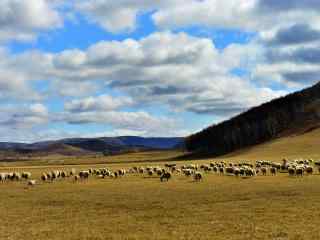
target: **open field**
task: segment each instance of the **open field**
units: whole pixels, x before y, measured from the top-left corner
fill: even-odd
[[[46,157],[36,158],[32,158],[28,160],[24,160],[5,162],[0,162],[0,167],[23,167],[28,166],[32,167],[37,166],[45,166],[78,165],[100,165],[100,164],[135,163],[155,162],[168,161],[168,159],[172,159],[182,155],[183,153],[179,151],[147,151],[145,152],[141,152],[110,156],[105,156],[101,155],[93,156],[91,155],[87,156],[85,155],[76,157],[72,156],[50,155]]]
[[[29,188],[25,182],[12,182],[0,183],[0,213],[2,217],[0,228],[0,239],[31,239],[72,239],[168,239],[228,239],[232,240],[259,239],[292,240],[307,239],[320,239],[318,228],[320,224],[320,176],[317,171],[312,176],[290,177],[285,172],[274,176],[258,176],[246,179],[209,173],[205,174],[203,182],[194,182],[192,178],[177,174],[168,182],[160,182],[158,177],[148,177],[144,175],[132,174],[116,179],[99,179],[91,176],[88,181],[74,182],[71,178],[50,183],[41,183]],[[87,169],[91,167],[107,167],[114,170],[142,165],[162,165],[169,159],[180,154],[176,152],[148,152],[136,154],[118,156],[110,158],[97,159],[92,162],[83,159],[76,165],[76,159],[68,159],[61,164],[35,161],[12,163],[3,163],[0,172],[29,170],[35,179],[39,179],[42,172],[57,169]],[[245,160],[252,162],[259,159],[278,161],[284,156],[295,157],[312,157],[316,159],[319,155],[318,142],[319,131],[314,131],[302,136],[280,139],[270,143],[222,158],[227,162]],[[209,163],[215,159],[201,159],[187,162]],[[180,166],[188,161],[175,161]]]
[[[320,239],[318,228],[320,221],[319,211],[320,207],[320,175],[307,176],[302,178],[293,178],[283,174],[275,177],[269,176],[259,176],[247,179],[210,174],[206,174],[203,182],[197,183],[191,179],[184,176],[174,176],[172,181],[161,183],[158,178],[138,176],[126,176],[120,179],[97,179],[93,177],[86,182],[75,183],[71,179],[58,181],[54,183],[46,183],[31,187],[27,187],[25,183],[11,183],[1,184],[0,210],[2,218],[0,229],[0,239]],[[37,176],[41,171],[37,169],[31,172]]]

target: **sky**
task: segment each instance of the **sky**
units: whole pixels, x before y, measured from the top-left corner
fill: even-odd
[[[94,137],[128,135],[155,137],[187,136],[208,126],[227,119],[252,107],[314,84],[318,81],[320,66],[320,5],[318,0],[180,0],[27,0],[0,0],[0,141],[31,142],[73,137]]]

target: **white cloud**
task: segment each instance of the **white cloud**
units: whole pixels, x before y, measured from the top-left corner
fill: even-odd
[[[91,46],[86,50],[67,50],[57,53],[26,52],[22,54],[14,55],[4,61],[6,68],[21,74],[29,80],[50,80],[53,85],[51,85],[51,94],[54,92],[66,97],[79,96],[91,96],[100,87],[110,87],[130,97],[135,104],[147,106],[157,104],[163,104],[169,106],[176,111],[190,111],[200,113],[222,113],[224,108],[227,112],[231,109],[236,112],[283,94],[276,91],[260,89],[253,84],[249,79],[237,77],[229,73],[236,67],[249,67],[261,58],[258,46],[252,45],[245,46],[234,44],[219,52],[210,39],[194,37],[181,33],[160,32],[152,34],[144,39],[139,40],[127,39],[123,41],[102,41]],[[72,105],[84,106],[88,105],[92,108],[103,108],[96,102],[102,102],[103,99],[88,98],[80,101],[75,100]],[[104,102],[105,108],[112,108]],[[201,111],[191,106],[197,106]],[[232,90],[236,87],[236,91]]]
[[[63,21],[57,10],[53,6],[48,0],[30,0],[26,1],[14,0],[2,0],[0,3],[0,41],[14,40],[25,41],[29,41],[34,39],[36,35],[39,31],[45,31],[56,28],[62,26]]]
[[[80,12],[87,16],[89,20],[97,23],[105,29],[111,32],[117,33],[123,31],[131,31],[135,29],[136,25],[137,15],[141,13],[153,10],[163,6],[167,6],[173,4],[177,2],[183,3],[183,0],[163,0],[159,1],[145,0],[134,1],[130,0],[120,0],[116,1],[104,0],[80,0],[75,3],[75,9]]]
[[[70,51],[53,56],[54,61],[60,61],[55,66],[53,73],[66,81],[82,81],[97,80],[103,83],[130,95],[138,103],[148,105],[157,103],[168,104],[172,109],[182,111],[187,110],[202,113],[215,113],[214,108],[220,113],[229,108],[239,111],[280,95],[280,92],[274,92],[270,89],[266,90],[257,88],[248,80],[229,74],[232,69],[238,67],[247,67],[255,63],[260,57],[259,48],[255,46],[244,47],[239,45],[232,45],[221,52],[216,49],[212,41],[208,39],[192,37],[183,33],[175,34],[167,32],[153,34],[139,41],[128,39],[124,41],[100,42],[91,46],[85,51]],[[190,107],[190,104],[198,106],[203,111],[197,111],[195,107]],[[65,55],[69,55],[62,62],[60,58]],[[80,55],[81,61],[76,60]],[[234,86],[238,91],[233,91]]]
[[[187,3],[181,0],[161,1],[156,2],[151,0],[133,1],[128,0],[114,1],[103,0],[93,1],[79,1],[75,8],[108,31],[115,32],[135,29],[137,17],[140,13],[152,12],[152,19],[157,26],[162,29],[173,29],[192,26],[226,29],[235,29],[257,33],[258,43],[254,41],[245,46],[231,46],[224,51],[223,58],[218,53],[220,60],[228,65],[232,64],[237,65],[238,61],[237,56],[240,56],[254,73],[261,70],[254,70],[257,63],[261,69],[261,65],[271,69],[275,63],[263,57],[263,53],[267,54],[271,51],[279,52],[288,48],[306,47],[311,44],[319,46],[320,14],[320,8],[317,0],[293,0],[289,1],[267,0],[231,0],[227,1],[213,0],[191,0]],[[141,50],[136,42],[128,41],[126,47],[124,43],[105,44],[97,45],[92,49],[95,60],[95,66],[99,62],[105,65],[119,63],[126,63],[123,59],[125,48],[129,54],[127,61],[136,64],[132,61],[142,61],[147,58],[141,54]],[[299,86],[305,86],[316,80],[314,72],[303,72],[299,71],[298,75],[294,75],[290,72],[280,72],[273,74],[274,79],[268,79],[270,87],[275,82],[281,82],[289,87],[299,82]],[[157,49],[148,59],[152,65],[161,60],[166,54],[163,48],[154,45],[152,49]],[[314,60],[320,54],[316,52],[312,53],[312,58],[307,56],[307,52],[300,49],[299,56],[301,58]],[[173,55],[176,49],[181,54],[181,47],[168,44],[168,52]],[[139,70],[120,68],[125,74],[140,75]],[[253,79],[261,83],[265,83],[265,77],[259,79],[254,74]],[[291,62],[299,67],[306,63]],[[189,58],[194,56],[189,53],[183,57]],[[182,42],[180,46],[184,47],[189,44]],[[100,52],[104,59],[97,53],[103,49],[106,51]],[[161,71],[159,67],[151,72]],[[279,56],[278,61],[286,61]],[[298,53],[293,53],[291,48],[292,53],[296,58]],[[208,57],[200,56],[207,61]],[[305,83],[303,79],[299,80],[297,78],[306,78]],[[255,57],[251,57],[254,50]],[[179,58],[173,60],[178,63]],[[106,44],[111,49],[106,49]],[[141,82],[146,80],[142,77]],[[212,50],[208,55],[212,54]],[[187,71],[184,67],[183,71]],[[169,76],[161,76],[165,78]]]
[[[98,23],[105,29],[112,32],[127,31],[133,30],[136,26],[137,22],[137,16],[142,13],[149,12],[153,12],[152,18],[156,25],[162,28],[169,29],[186,26],[192,26],[196,25],[212,27],[238,29],[250,31],[268,31],[271,29],[277,29],[289,23],[296,22],[313,22],[314,26],[319,26],[320,19],[319,14],[320,9],[318,6],[317,0],[301,1],[296,0],[292,1],[285,1],[243,0],[230,0],[226,1],[216,0],[191,0],[187,2],[180,0],[165,0],[161,1],[143,0],[138,1],[124,0],[115,1],[103,0],[76,1],[75,8],[93,21]]]
[[[107,111],[116,110],[123,107],[128,107],[133,104],[133,103],[132,99],[126,97],[118,98],[114,98],[108,95],[101,95],[97,97],[90,97],[78,100],[72,100],[72,101],[65,104],[65,108],[67,111],[74,112],[83,112],[102,111]]]
[[[34,103],[36,104],[13,105],[1,106],[1,117],[2,121],[0,123],[1,127],[5,126],[9,129],[28,129],[37,126],[47,124],[49,121],[49,114],[47,108],[43,104],[39,103]]]

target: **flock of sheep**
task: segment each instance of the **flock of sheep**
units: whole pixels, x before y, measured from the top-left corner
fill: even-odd
[[[31,173],[29,172],[21,172],[23,173],[15,172],[10,172],[8,173],[4,172],[0,172],[0,182],[4,182],[9,180],[12,181],[17,181],[26,180],[28,181],[28,185],[35,185],[36,181],[31,179]]]
[[[137,166],[127,169],[121,169],[114,171],[107,168],[103,168],[95,169],[91,168],[86,170],[82,170],[77,173],[75,169],[73,168],[69,170],[54,170],[42,173],[40,179],[43,182],[52,182],[61,179],[71,178],[75,181],[87,180],[89,177],[93,177],[102,179],[107,178],[119,178],[131,174],[153,177],[158,177],[161,182],[170,180],[174,174],[177,175],[183,175],[187,177],[193,177],[194,181],[202,181],[204,177],[204,173],[215,173],[221,175],[233,176],[246,178],[260,175],[264,176],[268,175],[276,175],[279,173],[286,173],[290,176],[296,176],[301,177],[306,174],[308,175],[314,173],[314,169],[317,168],[320,174],[320,162],[316,162],[311,159],[307,160],[297,160],[289,161],[283,158],[282,163],[278,163],[269,161],[257,161],[253,164],[244,162],[242,163],[228,163],[223,161],[219,162],[212,162],[208,164],[191,164],[183,165],[179,167],[175,164],[165,164],[163,167],[159,166],[144,166],[137,167]],[[13,181],[27,181],[27,184],[33,186],[39,182],[35,179],[31,179],[31,172],[5,172],[0,172],[0,182]]]

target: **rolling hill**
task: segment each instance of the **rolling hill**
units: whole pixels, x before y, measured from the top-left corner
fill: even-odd
[[[319,133],[320,123],[320,83],[317,83],[316,85],[298,92],[290,94],[253,108],[231,119],[209,127],[201,131],[186,138],[185,143],[186,149],[193,154],[203,154],[213,156],[219,156],[235,152],[236,153],[244,149],[251,149],[252,153],[253,146],[266,143],[275,144],[271,141],[277,140],[287,142],[288,138],[294,137],[302,146],[292,145],[290,141],[283,145],[287,148],[294,147],[298,149],[304,148],[305,144],[300,139],[304,139],[304,135],[308,136],[309,133]],[[273,145],[262,145],[262,149]],[[272,151],[273,147],[268,150]]]
[[[263,159],[268,160],[279,161],[283,158],[294,159],[307,158],[311,158],[315,160],[320,160],[320,128],[312,129],[308,131],[297,134],[294,134],[277,138],[267,142],[235,151],[226,155],[222,156],[224,159],[237,160],[259,160]]]
[[[147,138],[131,136],[122,136],[120,137],[85,138],[75,138],[63,139],[55,141],[50,141],[36,142],[31,144],[6,142],[0,142],[0,150],[2,153],[19,154],[37,155],[37,156],[54,154],[65,155],[87,155],[99,153],[110,155],[126,152],[132,152],[146,150],[170,150],[180,146],[183,141],[183,138]]]

